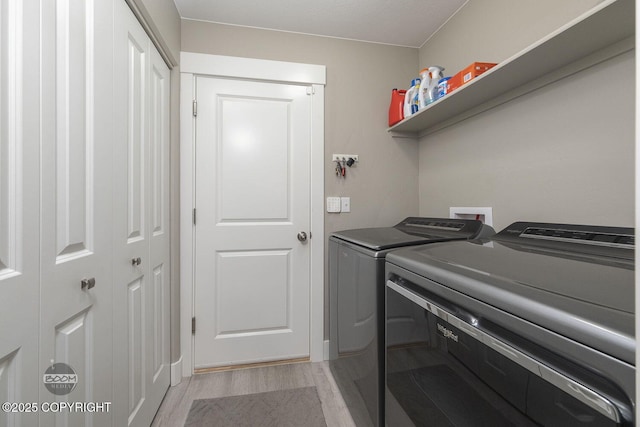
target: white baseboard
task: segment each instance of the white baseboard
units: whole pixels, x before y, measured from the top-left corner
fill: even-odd
[[[171,386],[174,386],[178,384],[182,381],[182,355],[179,360],[171,364]]]
[[[325,340],[324,342],[324,346],[323,351],[324,360],[329,360],[330,356],[330,349],[329,340]]]

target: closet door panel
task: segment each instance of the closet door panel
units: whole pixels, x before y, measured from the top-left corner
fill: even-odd
[[[30,24],[39,20],[39,3],[33,0],[0,0],[0,310],[2,320],[0,324],[0,402],[38,402],[38,390],[42,383],[42,373],[38,372],[39,242],[38,226],[39,196],[39,171],[32,166],[38,164],[39,154],[38,127],[32,124],[38,120],[39,79],[33,70],[39,70],[39,31]],[[7,413],[3,411],[0,415],[0,426],[36,425],[37,413]]]
[[[169,192],[169,71],[133,14],[123,1],[118,3],[115,31],[115,80],[122,83],[116,87],[114,162],[114,267],[114,330],[127,332],[114,335],[115,362],[114,379],[114,402],[116,421],[122,425],[145,426],[150,424],[169,386],[169,267]]]
[[[170,254],[169,223],[170,201],[169,161],[170,115],[169,109],[170,79],[169,70],[156,49],[151,46],[150,53],[150,83],[149,100],[150,160],[149,181],[150,203],[148,227],[149,243],[149,263],[151,275],[151,294],[147,300],[148,324],[147,334],[150,338],[147,348],[146,380],[150,391],[149,396],[151,406],[159,407],[170,382],[170,318],[169,279]]]
[[[76,1],[70,0],[42,1],[42,54],[41,187],[42,191],[41,228],[41,289],[40,368],[42,372],[57,363],[68,364],[77,375],[77,384],[69,394],[57,395],[42,387],[39,398],[44,402],[56,401],[111,402],[112,334],[112,315],[111,272],[112,250],[110,233],[112,188],[111,156],[112,132],[112,71],[107,61],[112,54],[112,2],[99,0]],[[40,425],[111,425],[111,412],[97,413],[41,413]]]
[[[127,70],[128,77],[126,86],[128,90],[126,95],[128,116],[127,121],[126,149],[127,181],[126,191],[127,195],[127,231],[128,245],[145,240],[145,177],[147,154],[146,104],[147,64],[147,47],[146,35],[130,33],[127,38],[127,55],[129,59]]]
[[[75,2],[71,0],[56,0],[56,26],[55,111],[55,131],[56,161],[56,230],[57,262],[87,254],[92,251],[91,242],[94,229],[90,216],[90,209],[93,205],[93,192],[89,182],[93,175],[91,158],[95,143],[94,136],[90,131],[93,113],[92,96],[93,65],[90,61],[92,51],[87,45],[90,39],[93,23],[90,10],[91,2]]]
[[[146,309],[145,302],[151,291],[148,270],[148,239],[146,215],[149,205],[147,172],[149,168],[149,138],[147,114],[148,78],[149,69],[148,58],[149,39],[123,1],[119,1],[116,16],[114,61],[116,78],[120,83],[116,88],[114,159],[114,229],[114,329],[121,332],[114,336],[115,365],[114,376],[114,405],[117,424],[130,425],[144,412],[147,395],[144,379],[145,349],[150,337],[147,333]]]

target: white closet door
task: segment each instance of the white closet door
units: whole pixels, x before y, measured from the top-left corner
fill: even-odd
[[[40,283],[41,289],[40,376],[54,363],[65,363],[71,366],[78,376],[77,386],[69,395],[55,395],[40,386],[40,401],[112,402],[112,256],[111,211],[112,165],[111,158],[113,134],[112,113],[113,82],[111,61],[113,37],[112,28],[113,2],[102,0],[42,0],[41,37],[42,82],[41,103],[41,268]],[[40,426],[106,426],[112,424],[111,413],[48,413],[40,412]],[[90,285],[82,287],[83,280],[90,281]]]
[[[150,289],[145,302],[146,306],[146,347],[145,381],[148,392],[149,405],[155,415],[170,384],[170,214],[170,159],[169,155],[170,127],[170,72],[157,50],[150,43],[149,113],[150,151],[149,186],[147,190],[150,194],[150,202],[148,211],[149,259]]]
[[[39,187],[38,152],[39,146],[37,121],[39,88],[37,71],[39,67],[37,52],[39,48],[39,32],[30,25],[39,20],[38,2],[33,0],[0,0],[0,361],[0,402],[37,402],[43,373],[38,372],[39,242]],[[0,426],[24,426],[37,424],[37,414],[0,412]]]
[[[168,157],[169,119],[169,71],[140,25],[123,1],[118,1],[115,23],[115,108],[114,172],[114,343],[114,402],[116,424],[149,426],[169,385],[169,231]]]

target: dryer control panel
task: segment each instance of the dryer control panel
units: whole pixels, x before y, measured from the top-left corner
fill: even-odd
[[[635,233],[633,228],[597,226],[566,224],[538,223],[523,222],[515,222],[497,234],[493,240],[518,243],[524,245],[563,249],[569,249],[573,251],[591,253],[595,255],[627,258],[632,259],[635,246]]]

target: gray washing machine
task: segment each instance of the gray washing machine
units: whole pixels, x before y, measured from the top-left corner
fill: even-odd
[[[330,368],[357,426],[382,426],[384,418],[383,390],[384,320],[385,257],[390,251],[403,247],[444,241],[473,239],[494,234],[494,229],[475,220],[409,217],[393,227],[353,229],[333,233],[329,239],[330,325]]]
[[[451,425],[460,426],[627,426],[634,425],[635,399],[635,303],[634,232],[632,228],[516,222],[489,239],[466,242],[446,242],[395,251],[387,257],[386,326],[386,420],[388,426]]]

